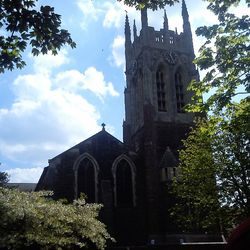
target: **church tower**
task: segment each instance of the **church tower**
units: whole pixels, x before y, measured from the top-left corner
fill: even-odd
[[[178,150],[181,146],[181,140],[185,138],[189,130],[193,123],[194,114],[185,112],[183,107],[191,101],[191,93],[186,89],[191,80],[199,77],[198,72],[192,62],[195,56],[193,46],[191,29],[189,21],[189,17],[185,1],[183,0],[182,5],[183,31],[179,34],[177,30],[173,31],[169,29],[166,11],[164,11],[164,15],[162,28],[158,31],[148,25],[147,8],[141,9],[141,29],[140,34],[137,34],[136,26],[134,21],[133,28],[133,41],[131,37],[131,31],[128,17],[126,14],[125,29],[126,86],[124,91],[125,97],[125,120],[123,126],[123,135],[124,143],[136,153],[140,159],[140,165],[138,170],[143,172],[143,177],[146,189],[144,194],[147,211],[149,234],[152,235],[171,230],[170,222],[166,218],[166,221],[161,223],[162,219],[162,214],[167,213],[166,206],[168,206],[169,200],[163,200],[165,196],[162,192],[162,187],[167,184],[176,173],[176,168],[178,161]]]
[[[174,200],[169,191],[172,179],[178,172],[178,152],[193,123],[194,114],[186,113],[183,108],[191,100],[191,93],[186,90],[190,81],[199,77],[198,72],[192,62],[194,58],[194,52],[189,18],[186,3],[182,0],[183,33],[179,33],[169,29],[167,13],[164,11],[161,30],[157,31],[148,25],[147,8],[141,10],[141,29],[139,34],[134,21],[132,30],[127,15],[125,21],[125,47],[126,69],[125,106],[125,118],[123,126],[124,144],[105,130],[105,124],[102,124],[102,130],[49,160],[49,165],[45,168],[35,190],[53,190],[55,199],[66,198],[69,202],[79,197],[82,192],[86,194],[88,202],[102,203],[103,207],[100,213],[100,219],[106,224],[109,231],[116,240],[118,245],[125,246],[146,245],[150,242],[158,245],[175,242],[179,243],[178,231],[168,212]]]

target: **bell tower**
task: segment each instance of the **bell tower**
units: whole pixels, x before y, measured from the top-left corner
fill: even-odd
[[[193,63],[194,53],[191,30],[187,8],[184,0],[182,0],[183,32],[179,34],[175,31],[169,30],[166,11],[164,11],[163,28],[156,32],[153,27],[148,26],[147,9],[145,8],[141,10],[141,24],[142,28],[138,36],[135,21],[133,27],[133,43],[132,41],[129,20],[126,14],[125,31],[126,84],[125,91],[125,110],[124,133],[124,142],[129,144],[134,143],[133,139],[136,135],[145,125],[148,120],[145,114],[145,107],[151,107],[152,111],[152,118],[154,123],[169,124],[181,124],[183,125],[192,123],[193,118],[193,114],[183,112],[183,107],[190,102],[191,93],[187,91],[187,87],[190,81],[194,78],[199,78],[198,73]]]
[[[162,183],[171,180],[171,176],[175,175],[175,170],[178,160],[178,150],[181,146],[181,140],[185,138],[189,130],[193,123],[194,114],[185,112],[183,107],[190,102],[192,94],[186,89],[192,79],[197,79],[199,75],[193,62],[195,56],[193,46],[191,29],[189,21],[189,17],[185,1],[182,0],[182,8],[183,30],[181,33],[169,29],[167,13],[164,11],[163,23],[162,28],[158,31],[148,25],[147,7],[141,10],[141,29],[138,35],[135,21],[133,25],[133,37],[132,39],[128,16],[126,14],[125,31],[126,85],[124,93],[125,95],[125,119],[123,125],[123,135],[124,143],[134,151],[139,157],[141,161],[140,166],[145,183],[145,191],[144,196],[147,206],[149,234],[156,234],[162,231],[170,230],[166,221],[167,228],[162,228],[160,215],[166,211],[166,207],[162,207],[162,203],[169,203],[167,202],[162,202],[161,193]]]

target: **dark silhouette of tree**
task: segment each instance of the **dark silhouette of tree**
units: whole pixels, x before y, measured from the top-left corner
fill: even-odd
[[[67,44],[73,48],[77,45],[73,41],[68,31],[64,29],[61,29],[61,16],[55,13],[53,7],[49,6],[36,6],[37,0],[0,0],[0,28],[6,32],[1,32],[0,39],[0,73],[2,73],[6,70],[12,70],[15,68],[22,68],[26,65],[22,58],[22,54],[27,47],[27,46],[31,46],[33,55],[45,54],[51,51],[53,55],[56,55],[63,45]]]

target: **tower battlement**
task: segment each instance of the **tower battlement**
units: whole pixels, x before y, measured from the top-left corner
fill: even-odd
[[[134,37],[134,39],[131,45],[132,54],[136,54],[140,49],[141,48],[145,46],[149,46],[152,48],[162,49],[167,50],[177,50],[181,52],[185,52],[186,51],[185,42],[185,37],[184,33],[178,34],[176,31],[161,29],[158,31],[154,29],[155,28],[148,26],[144,36],[143,31],[141,31],[139,36]]]
[[[132,40],[128,16],[126,14],[125,31],[125,53],[127,66],[126,69],[132,68],[130,67],[134,66],[129,64],[140,55],[143,49],[148,48],[161,50],[169,53],[173,51],[176,53],[183,53],[192,60],[194,59],[194,51],[193,46],[191,29],[189,21],[189,17],[186,6],[185,1],[182,1],[183,32],[178,34],[177,30],[174,31],[169,29],[167,15],[165,9],[164,11],[163,28],[159,30],[155,30],[154,27],[149,26],[148,23],[147,10],[145,7],[141,12],[141,24],[142,28],[138,36],[137,32],[137,28],[134,20],[133,29],[133,42]],[[170,57],[168,60],[172,61],[175,59]]]
[[[186,35],[182,32],[179,34],[175,31],[167,29],[164,28],[159,30],[155,30],[154,27],[148,26],[145,30],[141,30],[139,35],[138,35],[134,33],[133,42],[132,40],[131,45],[129,49],[127,50],[131,50],[132,54],[137,54],[135,53],[139,51],[139,49],[145,46],[150,46],[148,47],[167,50],[177,50],[181,52],[191,52],[189,47],[187,51],[187,48],[185,44],[186,40]]]

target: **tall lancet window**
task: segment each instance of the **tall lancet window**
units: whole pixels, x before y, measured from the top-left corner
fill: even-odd
[[[166,88],[164,78],[164,74],[163,67],[159,67],[157,71],[156,72],[156,79],[157,91],[157,95],[158,111],[166,111],[166,94],[165,90]]]
[[[115,161],[113,165],[112,169],[114,180],[114,190],[115,206],[126,207],[130,207],[135,206],[135,169],[134,165],[128,157],[124,156],[119,156]]]
[[[182,75],[179,69],[175,74],[175,83],[176,95],[176,99],[177,111],[178,113],[182,113],[184,112],[184,108],[183,110],[185,104],[184,99],[184,93],[183,82]]]
[[[86,201],[89,203],[93,203],[96,202],[96,175],[94,163],[88,158],[83,158],[80,162],[78,167],[77,180],[77,187],[78,185],[77,192],[78,193],[77,196],[79,197],[81,193],[84,193],[87,197]]]

